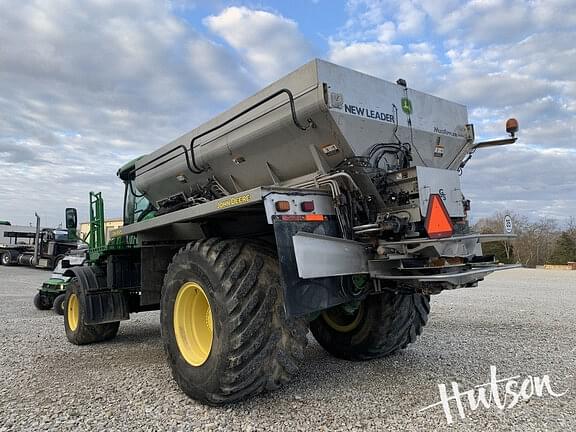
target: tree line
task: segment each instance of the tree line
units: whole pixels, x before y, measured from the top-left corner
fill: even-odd
[[[515,240],[489,243],[483,243],[482,248],[485,255],[495,255],[497,260],[503,263],[520,263],[528,267],[547,264],[565,264],[572,261],[576,261],[576,218],[570,217],[564,224],[553,218],[543,217],[535,221],[530,221],[527,217],[514,212],[497,212],[493,216],[481,219],[474,225],[475,231],[487,234],[503,233],[504,218],[507,214],[511,216],[514,228],[513,233],[517,235]]]

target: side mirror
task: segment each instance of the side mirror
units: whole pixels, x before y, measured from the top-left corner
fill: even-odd
[[[76,229],[77,227],[77,210],[74,208],[66,208],[65,212],[66,226],[67,229]]]

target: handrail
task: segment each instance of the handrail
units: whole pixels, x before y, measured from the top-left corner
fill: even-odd
[[[284,93],[288,96],[290,105],[292,119],[294,124],[301,130],[305,131],[316,126],[310,117],[307,120],[308,124],[305,126],[302,125],[297,117],[294,101],[294,97],[291,91],[286,88],[282,88],[254,104],[222,123],[192,138],[190,145],[190,157],[188,154],[188,149],[182,144],[179,145],[165,152],[135,169],[135,175],[141,175],[162,165],[174,159],[180,155],[177,155],[169,159],[155,165],[140,174],[136,174],[137,171],[155,162],[180,148],[184,150],[187,166],[190,171],[195,174],[201,174],[206,168],[199,167],[196,163],[193,144],[196,140],[213,132],[225,126],[256,108]]]

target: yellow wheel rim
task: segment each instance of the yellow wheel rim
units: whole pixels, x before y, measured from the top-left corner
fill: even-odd
[[[67,319],[70,330],[74,331],[77,329],[79,320],[79,303],[78,298],[76,294],[71,294],[68,300],[67,309]]]
[[[192,366],[200,366],[205,363],[208,358],[211,351],[213,336],[213,321],[211,307],[205,292],[199,284],[195,282],[186,282],[180,288],[175,299],[173,324],[177,346],[183,358]]]
[[[362,302],[354,314],[349,314],[343,313],[341,307],[336,307],[322,312],[321,316],[328,326],[339,332],[344,333],[349,332],[357,328],[361,321],[364,313],[364,307]]]

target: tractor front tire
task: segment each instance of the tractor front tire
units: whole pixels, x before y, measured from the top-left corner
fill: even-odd
[[[39,310],[48,310],[52,308],[52,304],[51,300],[39,292],[34,296],[33,303],[34,301],[34,306]]]
[[[182,390],[189,396],[208,405],[220,405],[240,400],[267,390],[273,390],[288,382],[296,374],[306,343],[306,325],[304,320],[288,320],[283,309],[283,297],[280,283],[278,262],[273,253],[249,241],[208,239],[189,244],[175,255],[165,277],[161,303],[161,328],[163,342],[174,378]]]
[[[410,343],[414,342],[427,322],[430,309],[429,296],[417,294],[408,295],[386,292],[369,296],[357,304],[356,308],[351,311],[349,306],[337,306],[321,313],[310,325],[311,332],[320,345],[333,356],[348,360],[367,360],[386,356],[406,347]]]
[[[72,343],[76,345],[84,345],[108,340],[115,337],[119,328],[119,321],[109,323],[90,325],[84,324],[85,297],[81,289],[77,278],[73,278],[69,286],[65,295],[64,308],[64,322],[67,339]]]
[[[54,299],[53,308],[55,312],[59,315],[64,315],[64,304],[66,295],[64,294],[60,294]]]

